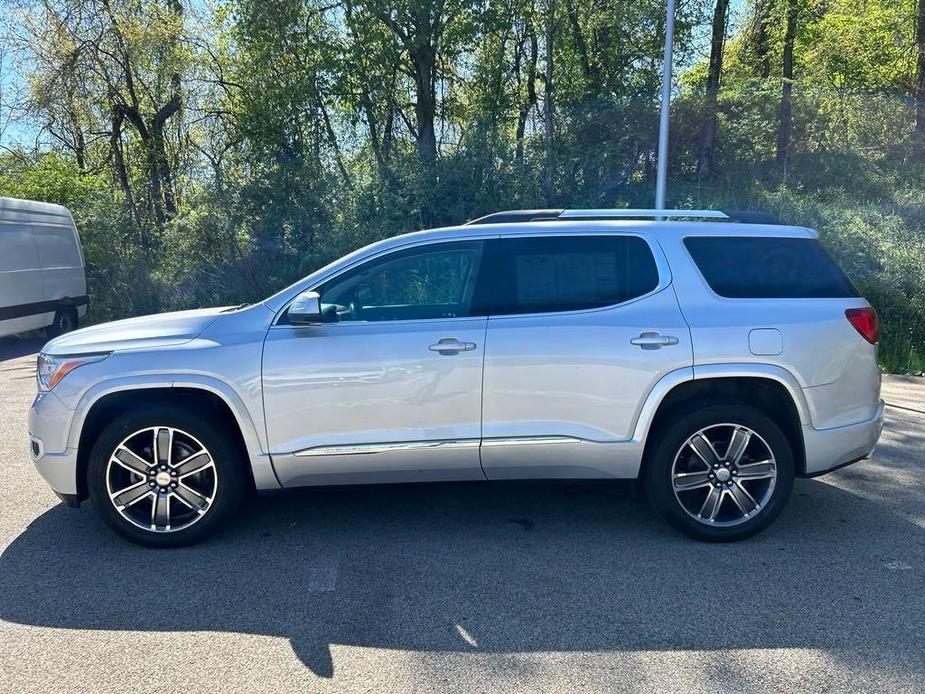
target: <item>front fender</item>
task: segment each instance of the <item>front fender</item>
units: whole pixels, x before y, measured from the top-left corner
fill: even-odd
[[[231,386],[219,379],[197,374],[149,374],[147,375],[108,379],[95,384],[84,392],[74,410],[69,429],[67,448],[77,449],[85,421],[94,404],[104,397],[114,393],[135,390],[181,388],[204,390],[220,398],[230,409],[241,431],[253,472],[257,489],[278,489],[280,485],[275,475],[260,428],[256,426],[252,417],[244,403]]]

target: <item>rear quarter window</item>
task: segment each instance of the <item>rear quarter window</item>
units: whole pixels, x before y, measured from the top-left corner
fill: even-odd
[[[684,244],[707,283],[716,294],[730,298],[837,298],[858,297],[858,292],[844,273],[815,239],[778,237],[704,237],[686,237]]]

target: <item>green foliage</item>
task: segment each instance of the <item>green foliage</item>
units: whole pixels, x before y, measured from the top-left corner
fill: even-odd
[[[102,176],[81,176],[74,160],[55,152],[32,155],[13,153],[0,154],[0,195],[19,198],[57,203],[78,210],[95,201],[109,197],[111,193],[107,179]]]

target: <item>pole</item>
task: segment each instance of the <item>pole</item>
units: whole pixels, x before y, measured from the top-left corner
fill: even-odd
[[[669,114],[672,67],[673,39],[675,15],[675,0],[667,0],[666,19],[666,30],[664,50],[660,118],[659,125],[655,209],[665,209],[668,144]]]

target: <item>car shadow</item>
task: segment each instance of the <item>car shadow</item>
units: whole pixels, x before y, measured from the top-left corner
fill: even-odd
[[[820,481],[798,481],[789,507],[771,528],[749,541],[728,545],[697,543],[675,533],[621,485],[584,483],[476,483],[309,489],[255,499],[225,532],[198,547],[151,551],[131,545],[105,529],[86,505],[77,512],[58,505],[38,518],[0,554],[0,618],[15,623],[55,628],[142,631],[203,630],[284,636],[305,665],[317,675],[330,678],[336,670],[329,646],[341,644],[427,652],[527,653],[541,651],[706,650],[718,653],[739,648],[832,648],[843,657],[875,649],[879,662],[923,657],[915,645],[923,614],[921,572],[896,572],[890,591],[871,590],[901,549],[889,538],[904,538],[921,554],[922,530],[878,504]]]
[[[39,337],[37,333],[31,333],[23,337],[6,337],[0,338],[0,362],[25,356],[39,352],[46,342],[45,338]]]

